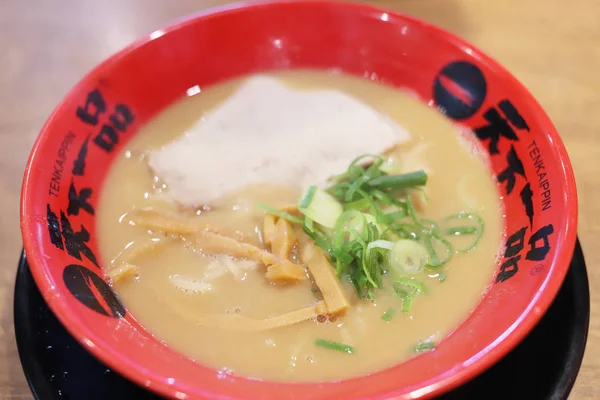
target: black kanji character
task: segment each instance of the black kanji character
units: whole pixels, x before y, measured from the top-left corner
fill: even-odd
[[[84,188],[78,193],[72,180],[69,190],[68,196],[69,200],[67,211],[68,215],[78,215],[81,208],[89,213],[89,214],[94,215],[94,209],[92,205],[87,201],[92,195],[94,191],[90,188]]]
[[[53,212],[49,204],[47,204],[47,224],[50,240],[52,244],[60,250],[64,250],[60,225],[57,215]]]
[[[81,147],[79,151],[78,155],[73,164],[72,174],[78,176],[84,175],[85,171],[85,161],[87,156],[89,139],[91,135],[88,135]]]
[[[526,253],[526,260],[543,261],[551,249],[549,242],[549,236],[554,233],[554,229],[552,224],[548,224],[550,225],[543,226],[530,237],[528,242],[530,246],[530,250]],[[539,240],[543,240],[543,245],[539,247],[536,246]]]
[[[498,106],[504,115],[511,123],[514,126],[518,129],[524,129],[528,131],[530,130],[529,126],[525,120],[511,102],[507,99],[499,101]]]
[[[111,115],[109,119],[113,127],[122,132],[125,132],[127,128],[133,121],[134,117],[131,111],[127,106],[122,104],[118,104],[115,108],[115,112]]]
[[[95,265],[99,267],[97,260],[91,249],[86,244],[90,239],[90,233],[82,224],[80,232],[74,231],[70,222],[66,215],[61,210],[61,217],[60,221],[61,225],[61,233],[64,240],[66,249],[69,255],[79,260],[82,260],[82,254]]]
[[[534,214],[533,195],[529,181],[523,188],[520,193],[520,197],[523,205],[525,209],[526,215],[528,216],[530,223],[531,227],[533,223]]]
[[[98,146],[107,152],[113,151],[115,145],[117,145],[119,141],[118,135],[116,131],[111,125],[105,124],[97,135],[95,136],[94,141]]]
[[[499,274],[498,274],[496,279],[496,283],[504,282],[512,277],[517,273],[518,269],[518,263],[522,256],[518,255],[505,260],[503,264],[501,265]]]
[[[516,174],[520,175],[527,179],[523,165],[515,150],[514,146],[511,146],[506,158],[508,165],[505,170],[500,173],[497,177],[497,180],[501,183],[507,182],[506,185],[506,189],[507,195],[510,195],[515,186],[516,180]]]
[[[107,283],[97,274],[93,271],[78,264],[70,264],[63,271],[63,280],[67,288],[72,295],[84,305],[102,315],[117,318],[122,318],[126,315],[126,311]]]
[[[524,246],[526,230],[528,228],[524,227],[517,231],[507,238],[506,244],[506,248],[504,254],[505,257],[512,257],[520,253]]]
[[[99,120],[99,115],[106,111],[106,104],[102,95],[99,90],[96,89],[88,93],[85,105],[77,108],[76,113],[77,117],[82,121],[90,125],[94,126],[98,124]]]
[[[474,132],[480,140],[485,140],[490,139],[489,150],[490,154],[499,154],[498,144],[501,136],[513,141],[517,141],[519,140],[515,132],[507,120],[502,117],[496,108],[491,108],[484,114],[484,118],[488,121],[488,125],[475,129]]]
[[[525,236],[527,228],[523,227],[507,238],[504,256],[506,259],[500,267],[500,271],[496,279],[497,283],[506,281],[516,274],[518,270],[518,263],[522,256],[518,254],[524,249]]]

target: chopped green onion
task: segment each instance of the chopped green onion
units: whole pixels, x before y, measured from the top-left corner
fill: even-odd
[[[383,159],[380,155],[372,154],[364,154],[355,158],[351,163],[348,169],[348,175],[352,169],[357,168],[364,169],[358,165],[360,161],[361,161],[368,158],[372,158],[375,160],[372,162],[379,160],[383,163]]]
[[[337,259],[346,264],[350,264],[355,260],[352,256],[347,254],[341,250],[337,248],[333,248],[331,252],[332,256],[333,256]]]
[[[404,232],[407,238],[411,238],[414,242],[420,240],[421,236],[421,232],[422,230],[420,226],[406,223],[404,223],[397,226]]]
[[[393,286],[394,290],[397,295],[403,299],[402,312],[406,313],[410,312],[413,302],[419,292],[427,293],[427,289],[425,285],[421,282],[411,278],[403,277],[394,281]],[[407,290],[404,288],[413,289],[411,290]]]
[[[442,271],[440,271],[438,275],[438,279],[440,283],[442,283],[446,281],[447,277],[447,275]]]
[[[332,229],[335,225],[338,218],[343,213],[343,206],[332,196],[326,192],[313,186],[314,187],[309,188],[307,193],[304,197],[299,206],[299,211],[307,217],[313,220],[324,227]],[[305,207],[303,207],[304,204],[309,204]]]
[[[381,240],[376,240],[369,243],[367,247],[367,251],[369,251],[374,248],[389,250],[393,249],[394,243],[389,241],[380,239]]]
[[[450,261],[455,254],[454,245],[445,237],[465,235],[472,235],[475,239],[471,247],[458,251],[469,251],[476,246],[483,230],[483,221],[473,214],[462,213],[451,216],[446,220],[466,218],[478,222],[477,226],[460,225],[441,228],[436,222],[420,217],[415,209],[412,191],[417,190],[428,200],[422,187],[427,183],[428,177],[424,170],[394,175],[387,160],[380,156],[365,154],[354,159],[345,172],[332,177],[334,183],[325,190],[313,186],[308,189],[298,204],[304,219],[291,216],[314,241],[321,248],[327,252],[338,276],[350,279],[359,297],[374,300],[376,289],[382,287],[383,276],[389,272],[394,274],[392,280],[396,294],[403,299],[402,312],[409,312],[418,293],[427,291],[424,284],[409,277],[427,269],[437,270]],[[447,277],[441,269],[437,276],[442,283]]]
[[[306,218],[304,223],[302,226],[303,230],[315,243],[319,247],[325,251],[336,259],[346,264],[352,263],[354,259],[350,254],[348,254],[341,249],[339,245],[332,244],[331,240],[327,238],[325,233],[321,230],[313,226],[313,222],[310,218]]]
[[[484,230],[484,222],[481,217],[471,213],[460,213],[458,214],[452,215],[446,218],[446,221],[455,220],[460,220],[465,219],[474,220],[478,225],[473,233],[476,236],[472,244],[468,247],[456,250],[459,252],[463,252],[464,253],[472,251],[478,244],[483,234]],[[453,228],[449,228],[446,234],[451,235],[456,235],[456,233],[448,233]],[[464,229],[468,227],[462,227]],[[462,234],[467,234],[465,233],[459,233]]]
[[[364,154],[354,159],[350,164],[345,173],[334,176],[332,179],[338,183],[333,187],[337,187],[339,183],[343,183],[347,181],[353,182],[360,178],[366,174],[373,177],[381,175],[384,173],[380,167],[384,161],[382,157],[377,155]],[[373,160],[370,167],[366,168],[359,165],[359,162],[367,158],[373,158]],[[374,165],[375,163],[375,168],[370,168]],[[364,163],[368,165],[368,162]]]
[[[378,232],[383,232],[384,228],[377,223],[378,222],[375,216],[365,213],[361,213],[361,215],[353,217],[354,218],[349,219],[347,229],[353,229],[360,233],[366,232],[366,228],[367,228],[369,224],[374,224]]]
[[[394,285],[404,285],[413,288],[417,291],[424,292],[422,293],[427,293],[428,291],[425,285],[421,282],[413,278],[403,277],[394,280]]]
[[[401,211],[396,211],[385,214],[383,214],[383,221],[377,221],[386,223],[388,222],[392,222],[403,219],[407,216],[406,212],[403,210],[399,210]]]
[[[436,345],[434,342],[430,341],[424,341],[414,346],[413,350],[417,353],[433,350],[435,349]]]
[[[375,218],[369,214],[362,213],[356,210],[349,210],[343,212],[338,219],[332,233],[332,242],[334,251],[338,250],[350,258],[350,262],[335,261],[336,273],[340,276],[347,273],[361,298],[374,299],[373,289],[381,287],[381,277],[384,273],[383,263],[385,252],[389,251],[390,243],[381,239],[380,227],[372,222]]]
[[[395,294],[399,297],[403,299],[407,298],[411,296],[415,293],[415,290],[407,290],[399,285],[393,285],[393,287]]]
[[[429,234],[439,234],[440,228],[439,230],[439,225],[435,222],[431,220],[427,219],[420,219],[420,224],[424,231]]]
[[[423,271],[428,262],[428,258],[427,250],[415,241],[407,239],[401,239],[393,244],[393,246],[388,254],[388,259],[389,267],[398,275],[412,275]]]
[[[337,247],[341,246],[350,230],[352,227],[352,221],[359,219],[363,219],[364,221],[361,226],[366,226],[366,222],[364,214],[356,210],[346,210],[339,216],[333,229],[332,237],[333,245]],[[357,235],[360,237],[362,232]]]
[[[384,160],[379,157],[373,161],[372,165],[367,168],[362,175],[351,184],[348,189],[346,193],[344,198],[345,202],[351,202],[357,190],[361,188],[367,181],[381,177],[382,173],[379,169]]]
[[[353,284],[357,293],[360,298],[368,298],[368,288],[365,293],[365,289],[367,281],[366,277],[362,273],[362,271],[357,268],[352,270],[348,275],[352,284]]]
[[[389,194],[377,189],[374,189],[370,192],[374,198],[381,201],[386,204],[392,206],[401,207],[399,208],[405,209],[406,207],[406,202],[401,200],[397,199]]]
[[[424,240],[426,248],[430,258],[430,263],[429,261],[428,265],[433,266],[439,266],[441,262],[437,253],[429,236],[426,236]]]
[[[381,318],[383,320],[389,323],[394,316],[396,312],[394,309],[390,308],[384,312]]]
[[[412,304],[416,296],[417,295],[411,295],[411,296],[404,298],[403,301],[402,312],[406,313],[410,312],[411,308],[412,308]]]
[[[406,196],[406,206],[408,215],[409,215],[415,224],[416,225],[420,225],[420,222],[415,210],[414,207],[413,203],[410,196]]]
[[[361,260],[362,268],[367,280],[371,285],[372,287],[379,288],[378,282],[375,281],[374,277],[373,268],[372,269],[373,264],[369,256],[370,254],[365,243],[363,246],[362,252],[360,254],[362,255]]]
[[[380,176],[385,173],[381,168],[384,163],[383,157],[377,156],[373,161],[370,166],[366,169],[364,174],[363,175],[369,176],[374,178]]]
[[[305,217],[305,218],[304,222],[307,228],[312,232],[316,231],[315,230],[314,225],[314,221],[312,219]]]
[[[394,161],[391,159],[387,159],[389,160],[384,161],[380,167],[378,168],[383,172],[389,174],[393,174],[396,170],[396,166]]]
[[[362,198],[362,199],[344,204],[343,206],[345,210],[362,210],[370,206],[370,204],[371,204],[369,200],[365,198]]]
[[[302,224],[303,231],[314,241],[316,245],[331,254],[332,249],[331,244],[324,238],[323,238],[314,231],[312,224],[312,220],[308,220],[311,222]]]
[[[340,343],[335,342],[322,339],[318,339],[315,341],[315,345],[321,347],[329,349],[347,353],[350,354],[354,353],[355,349],[351,346]]]
[[[317,188],[316,186],[309,187],[309,188],[304,196],[300,202],[299,208],[308,208],[310,205],[316,192]]]
[[[257,206],[262,209],[269,214],[273,215],[291,222],[301,224],[304,222],[301,218],[294,216],[290,214],[269,206],[265,204],[259,202],[258,201]]]
[[[341,181],[343,182],[339,182],[332,186],[327,189],[327,192],[333,196],[337,199],[341,201],[344,199],[345,193],[349,185],[347,181]]]
[[[429,260],[426,267],[430,269],[437,269],[448,263],[452,259],[454,254],[454,250],[452,244],[447,240],[438,236],[437,234],[432,236],[426,236],[424,240],[427,251],[429,254]],[[441,244],[446,250],[446,257],[440,260],[438,253],[434,247],[433,240],[434,240]]]
[[[387,189],[403,189],[425,185],[427,181],[427,175],[423,169],[422,170],[400,175],[384,175],[367,181],[368,185],[374,188]]]
[[[455,227],[449,228],[446,230],[446,234],[449,235],[453,235],[457,236],[460,235],[475,234],[477,231],[477,227],[465,226],[463,227]]]

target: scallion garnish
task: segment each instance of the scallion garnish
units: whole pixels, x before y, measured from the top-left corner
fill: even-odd
[[[478,216],[474,214],[470,213],[457,213],[459,214],[452,215],[446,218],[446,221],[459,220],[470,220],[476,222],[477,226],[471,226],[451,227],[447,229],[446,234],[453,236],[467,234],[471,234],[475,235],[475,238],[470,246],[462,249],[457,249],[458,252],[462,252],[464,253],[472,251],[478,244],[483,234],[484,228],[484,221]],[[474,229],[473,233],[467,233],[467,230],[471,230]]]
[[[428,291],[425,285],[421,282],[413,278],[403,277],[395,280],[394,281],[394,285],[402,285],[413,288],[414,289],[421,292],[426,293]]]
[[[402,239],[395,242],[389,250],[388,257],[389,268],[398,276],[407,275],[413,275],[423,271],[428,262],[428,255],[426,249],[414,240],[406,239]]]
[[[403,277],[394,281],[393,286],[394,290],[397,295],[403,299],[403,303],[402,312],[407,313],[411,310],[413,301],[419,292],[427,293],[427,289],[425,285],[421,282],[411,278]]]
[[[407,212],[410,217],[415,225],[420,226],[420,221],[418,217],[410,196],[406,196],[406,206]]]
[[[368,185],[374,188],[385,189],[405,189],[425,185],[427,181],[427,175],[424,170],[417,171],[400,175],[383,175],[368,181]]]
[[[457,236],[462,235],[466,235],[475,234],[477,231],[477,227],[465,226],[463,227],[452,227],[447,229],[446,231],[446,235],[453,235]]]
[[[430,341],[424,341],[414,346],[413,351],[417,353],[428,351],[435,349],[436,345],[434,342]]]
[[[304,222],[303,219],[290,214],[269,206],[259,202],[258,201],[257,206],[269,214],[273,215],[278,217],[289,221],[289,222],[301,224]]]
[[[444,271],[440,271],[438,274],[438,279],[440,283],[442,283],[446,281],[447,277]]]
[[[483,231],[483,221],[473,213],[460,213],[447,217],[445,226],[420,216],[413,203],[412,196],[415,189],[426,195],[422,188],[427,182],[428,176],[423,170],[402,174],[393,174],[393,169],[386,168],[386,159],[377,155],[362,155],[353,160],[345,172],[332,178],[334,183],[325,190],[312,186],[306,191],[299,203],[299,210],[304,218],[297,217],[263,205],[263,209],[272,214],[301,225],[304,232],[321,248],[327,252],[338,276],[349,279],[360,298],[375,299],[375,291],[384,285],[384,276],[389,274],[393,289],[402,300],[402,312],[409,312],[417,295],[428,290],[425,284],[413,277],[425,274],[426,269],[439,271],[436,276],[441,283],[447,278],[441,268],[451,260],[457,251],[468,252],[477,246]],[[451,238],[460,236],[473,238],[473,243],[467,248],[455,250]],[[382,319],[391,318],[386,311]],[[452,224],[452,220],[462,222]],[[321,341],[330,344],[334,342]]]
[[[312,232],[314,232],[315,231],[314,226],[314,221],[311,219],[307,217],[305,217],[304,222],[306,228]]]
[[[326,228],[332,229],[334,226],[338,218],[343,213],[343,206],[334,197],[325,191],[313,186],[308,189],[306,194],[301,201],[299,205],[299,211],[306,217],[311,219]]]
[[[394,309],[390,308],[384,312],[381,318],[383,320],[389,323],[394,316],[396,312]]]
[[[398,281],[394,282],[393,287],[396,294],[403,299],[402,312],[406,313],[410,312],[414,300],[419,292],[426,292],[425,286],[420,282],[413,279],[403,278]]]
[[[299,208],[308,208],[311,203],[317,188],[316,186],[311,186],[309,188],[300,202]]]
[[[355,352],[354,348],[351,346],[336,342],[326,340],[322,339],[318,339],[315,341],[315,345],[321,347],[346,353],[351,354]]]
[[[425,245],[430,257],[428,263],[426,267],[430,269],[437,269],[443,266],[449,262],[453,258],[454,254],[454,250],[452,244],[447,240],[443,238],[436,234],[430,236],[426,236],[424,239]],[[446,254],[444,258],[440,259],[438,252],[434,244],[437,243],[442,246],[446,250]]]
[[[364,198],[361,198],[363,199],[343,204],[344,210],[361,210],[366,208],[369,207],[370,203],[368,199]]]
[[[427,219],[420,219],[420,224],[423,230],[424,230],[429,234],[437,234],[439,235],[440,230],[439,225],[435,222],[431,220]]]
[[[416,291],[415,294],[412,295],[405,298],[404,299],[403,301],[402,312],[406,313],[410,312],[411,308],[412,308],[412,304],[416,296]]]

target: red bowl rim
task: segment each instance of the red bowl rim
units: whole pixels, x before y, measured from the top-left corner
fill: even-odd
[[[575,178],[566,148],[550,119],[537,101],[522,83],[490,56],[458,36],[434,25],[402,13],[367,4],[326,0],[267,0],[263,1],[243,1],[210,8],[179,19],[153,32],[161,31],[161,36],[180,29],[209,15],[242,12],[250,8],[295,3],[305,3],[350,8],[363,13],[386,13],[407,20],[425,30],[440,37],[462,49],[468,49],[470,54],[502,76],[522,92],[523,98],[541,124],[549,128],[545,133],[554,145],[552,159],[559,164],[567,190],[564,196],[569,199],[563,233],[564,241],[560,244],[564,250],[558,254],[545,280],[540,286],[538,293],[523,311],[520,316],[502,336],[480,353],[475,361],[451,374],[441,375],[437,381],[410,393],[408,398],[420,398],[439,395],[475,377],[490,367],[519,344],[537,324],[552,303],[568,271],[577,236],[578,205]],[[48,118],[34,144],[25,169],[21,193],[20,211],[22,238],[34,280],[52,311],[78,342],[102,362],[143,387],[147,381],[152,382],[151,389],[163,396],[172,397],[176,391],[176,386],[168,384],[166,377],[158,376],[151,369],[143,368],[132,359],[126,358],[111,348],[87,338],[96,336],[90,328],[80,324],[80,320],[69,313],[69,304],[63,296],[57,296],[49,283],[45,269],[36,267],[44,264],[43,255],[37,252],[34,232],[26,217],[36,200],[29,195],[30,173],[36,162],[38,151],[50,133],[49,128],[63,109],[67,99],[77,95],[86,84],[108,66],[151,41],[151,34],[146,34],[103,61],[83,77],[64,97]]]

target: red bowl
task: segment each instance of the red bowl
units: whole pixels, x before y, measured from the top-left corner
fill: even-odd
[[[435,396],[476,376],[514,348],[535,325],[551,303],[566,274],[576,238],[577,194],[572,170],[565,148],[550,120],[529,92],[502,66],[465,41],[428,24],[400,14],[365,5],[320,1],[292,1],[231,6],[203,13],[154,32],[109,58],[75,86],[52,114],[35,143],[25,174],[22,191],[21,226],[26,253],[36,282],[48,304],[72,335],[102,362],[137,383],[165,396],[176,398],[241,399],[414,399]],[[464,322],[434,350],[389,369],[359,378],[318,384],[273,383],[220,374],[190,360],[157,341],[128,314],[104,280],[97,249],[94,211],[105,176],[116,154],[144,123],[196,85],[203,87],[239,75],[282,68],[333,68],[395,86],[407,87],[457,122],[473,129],[489,152],[505,208],[506,245],[490,290]],[[77,209],[83,199],[90,207]],[[91,196],[85,201],[85,189]]]

